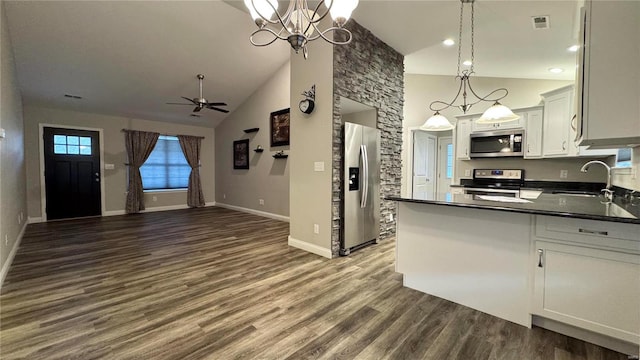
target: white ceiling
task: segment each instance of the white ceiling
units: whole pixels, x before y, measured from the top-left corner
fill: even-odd
[[[289,45],[283,40],[262,48],[253,47],[247,38],[256,27],[244,9],[241,0],[213,1],[4,1],[17,65],[19,83],[25,103],[135,118],[176,122],[214,127],[225,118],[225,114],[204,109],[200,112],[201,118],[190,117],[192,107],[164,105],[168,102],[182,102],[180,96],[197,97],[198,91],[196,73],[205,73],[204,97],[211,101],[224,101],[232,112],[290,57]],[[478,0],[476,4],[476,74],[482,76],[557,79],[572,79],[575,55],[565,49],[576,41],[576,21],[577,1],[500,1]],[[445,48],[440,42],[447,37],[457,38],[460,1],[456,0],[436,1],[361,1],[353,16],[356,20],[405,56],[405,72],[426,74],[456,74],[457,47]],[[551,15],[551,30],[532,30],[531,19],[532,15]],[[565,67],[564,74],[554,75],[546,71],[551,67]],[[65,99],[64,94],[81,95],[83,100]]]

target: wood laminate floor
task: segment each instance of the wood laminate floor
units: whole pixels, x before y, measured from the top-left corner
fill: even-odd
[[[0,358],[7,359],[293,359],[319,358],[342,359],[507,359],[575,360],[626,359],[624,355],[538,328],[528,329],[444,300],[402,287],[401,275],[394,272],[394,241],[389,240],[353,253],[350,257],[329,260],[287,246],[288,223],[214,207],[29,225],[0,295]]]

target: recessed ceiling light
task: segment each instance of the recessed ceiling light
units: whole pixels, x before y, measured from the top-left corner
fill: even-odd
[[[471,66],[472,64],[473,63],[469,60],[465,60],[463,63],[463,65],[467,66]]]
[[[578,45],[573,45],[567,48],[567,50],[571,52],[577,52],[579,50],[580,46]]]
[[[446,39],[443,41],[443,45],[448,46],[453,46],[455,43],[455,41],[451,39]]]
[[[565,69],[557,68],[549,68],[548,70],[549,72],[557,74],[558,73],[562,73],[564,70]]]
[[[75,99],[82,99],[82,97],[80,96],[69,94],[64,94],[64,97]]]

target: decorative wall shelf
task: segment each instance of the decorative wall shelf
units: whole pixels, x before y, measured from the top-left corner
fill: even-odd
[[[262,148],[257,148],[253,150],[253,151],[257,153],[261,153],[265,150]]]
[[[274,154],[273,157],[277,159],[281,159],[289,157],[288,156],[288,154]]]
[[[250,133],[257,132],[259,131],[259,128],[251,128],[247,129],[244,129],[245,134],[246,133]]]

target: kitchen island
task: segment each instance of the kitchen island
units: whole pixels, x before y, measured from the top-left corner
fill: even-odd
[[[599,197],[543,194],[526,202],[506,202],[485,200],[473,195],[441,194],[434,200],[418,200],[402,198],[388,198],[397,201],[397,271],[402,273],[405,286],[467,306],[527,327],[536,325],[630,354],[637,354],[640,341],[640,223],[640,204],[615,202],[608,203]]]

